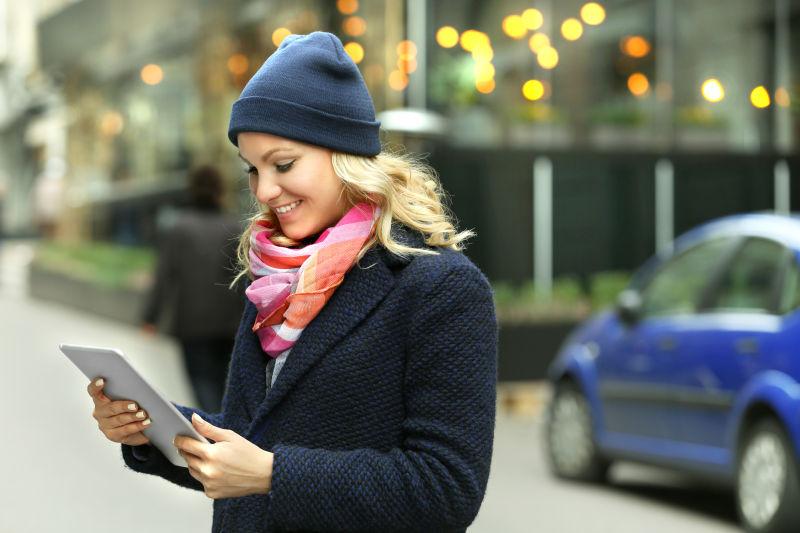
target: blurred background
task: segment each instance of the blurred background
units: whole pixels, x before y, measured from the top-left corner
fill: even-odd
[[[18,482],[0,488],[0,499],[11,511],[0,513],[0,532],[97,530],[73,514],[95,507],[116,518],[125,493],[143,502],[117,530],[147,525],[154,531],[203,530],[210,524],[210,504],[203,497],[124,471],[117,451],[96,431],[83,379],[55,349],[59,342],[120,346],[173,400],[195,406],[197,401],[165,312],[154,330],[142,329],[142,317],[155,282],[161,233],[190,201],[186,176],[196,167],[213,164],[226,180],[221,210],[242,221],[252,208],[244,172],[226,135],[230,106],[254,72],[289,33],[336,32],[361,70],[375,103],[387,143],[425,154],[440,175],[459,226],[478,232],[466,252],[493,282],[500,324],[499,403],[496,451],[487,499],[472,531],[638,531],[665,517],[687,531],[733,531],[737,528],[727,492],[674,490],[682,480],[639,469],[620,472],[616,493],[555,483],[544,472],[538,427],[549,392],[544,373],[568,331],[594,311],[611,304],[642,261],[669,248],[675,236],[703,222],[727,214],[760,211],[788,213],[799,199],[800,0],[557,0],[139,0],[0,0],[0,305],[3,346],[0,399],[13,406],[21,437],[3,444],[37,465],[1,457]],[[43,375],[48,393],[30,398],[30,375]],[[41,490],[49,490],[49,518],[34,512]]]

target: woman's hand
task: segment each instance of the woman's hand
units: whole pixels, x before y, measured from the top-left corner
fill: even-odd
[[[113,442],[135,446],[151,442],[142,432],[151,422],[145,411],[139,409],[137,404],[129,400],[113,401],[103,393],[104,380],[100,377],[89,384],[87,390],[94,403],[93,417],[95,418],[102,433]]]
[[[233,431],[219,428],[203,420],[195,413],[191,419],[196,430],[205,437],[215,442],[208,445],[188,436],[177,436],[173,443],[187,462],[190,474],[203,485],[205,494],[211,499],[218,499],[268,493],[271,487],[273,460],[273,454],[262,449]]]

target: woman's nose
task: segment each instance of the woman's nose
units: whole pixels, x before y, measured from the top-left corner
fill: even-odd
[[[265,204],[270,202],[281,194],[281,188],[273,181],[263,177],[259,177],[255,194],[259,202]]]

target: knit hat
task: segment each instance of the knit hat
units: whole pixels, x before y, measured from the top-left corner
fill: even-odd
[[[241,132],[264,132],[356,155],[373,156],[380,153],[379,122],[375,118],[374,106],[361,73],[344,49],[339,37],[325,32],[314,32],[307,35],[289,35],[282,42],[277,51],[270,56],[249,81],[232,107],[228,135],[231,142],[238,146],[237,134]]]

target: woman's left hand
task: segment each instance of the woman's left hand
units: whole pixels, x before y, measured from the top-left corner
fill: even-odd
[[[190,474],[203,485],[205,494],[212,499],[230,498],[254,494],[266,494],[270,491],[273,465],[273,454],[260,448],[240,435],[231,430],[219,428],[202,419],[195,413],[192,417],[193,426],[203,436],[215,442],[208,445],[188,436],[179,436],[175,438],[174,443],[179,452],[188,464]]]

